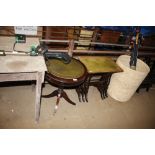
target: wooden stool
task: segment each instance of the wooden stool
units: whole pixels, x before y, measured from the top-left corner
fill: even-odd
[[[69,64],[65,64],[62,60],[56,59],[50,59],[46,62],[47,66],[47,70],[48,70],[45,75],[45,80],[49,82],[51,84],[57,87],[58,87],[58,89],[47,95],[42,95],[42,97],[48,98],[52,97],[57,96],[57,99],[55,107],[54,114],[56,113],[61,96],[62,97],[71,104],[73,105],[77,105],[72,101],[71,101],[66,93],[63,89],[66,88],[75,88],[82,84],[86,78],[87,74],[87,70],[86,68],[80,61],[73,58]]]

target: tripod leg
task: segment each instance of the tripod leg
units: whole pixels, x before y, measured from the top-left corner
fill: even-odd
[[[58,95],[58,90],[56,90],[51,93],[47,95],[42,95],[43,98],[48,98],[53,97]]]
[[[62,91],[61,97],[62,97],[71,104],[73,105],[77,105],[72,101],[71,101],[66,93],[67,92]]]

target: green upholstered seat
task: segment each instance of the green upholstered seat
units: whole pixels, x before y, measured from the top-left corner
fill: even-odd
[[[65,64],[62,60],[56,59],[49,59],[46,63],[48,72],[57,77],[67,79],[72,79],[81,77],[85,73],[85,69],[82,63],[77,60],[73,58],[72,58],[71,62],[69,64]]]

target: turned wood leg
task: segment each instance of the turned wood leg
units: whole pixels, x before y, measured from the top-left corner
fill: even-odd
[[[81,103],[81,101],[85,102],[85,98],[84,89],[83,85],[80,85],[76,90],[76,91],[78,95],[79,100]]]
[[[79,102],[81,102],[81,98],[80,87],[76,88],[76,91],[78,95]]]
[[[82,97],[82,101],[85,102],[85,96],[83,88],[83,85],[82,87],[81,85],[80,90]]]
[[[107,98],[108,97],[107,92],[107,82],[105,85],[104,94],[105,98]]]
[[[54,110],[53,115],[55,115],[58,109],[59,102],[61,97],[61,92],[57,94],[57,99],[56,104]],[[57,90],[57,92],[58,92],[58,91]]]
[[[108,80],[106,86],[106,97],[108,97],[108,95],[107,91],[110,81],[112,74],[111,72],[109,75],[108,73]]]
[[[85,98],[86,102],[88,102],[88,94],[89,88],[89,84],[86,82],[83,87]]]
[[[104,93],[103,88],[102,88],[98,86],[97,89],[99,90],[101,97],[102,101],[104,98]]]

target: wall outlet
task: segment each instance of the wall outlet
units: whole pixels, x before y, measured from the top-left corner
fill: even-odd
[[[20,34],[16,34],[15,38],[16,36],[16,42],[19,43],[26,43],[26,35]]]

